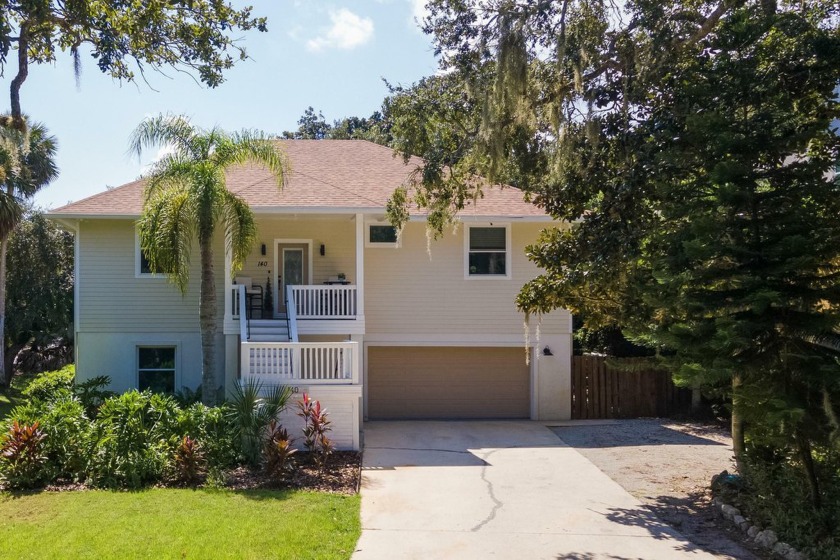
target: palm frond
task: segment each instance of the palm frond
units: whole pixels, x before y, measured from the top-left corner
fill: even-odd
[[[138,223],[138,232],[140,239],[140,245],[153,270],[163,271],[173,283],[177,285],[182,293],[186,292],[189,279],[190,261],[192,242],[195,236],[196,221],[193,207],[188,189],[181,184],[157,191],[151,198],[147,199],[144,210]]]
[[[5,239],[12,231],[22,219],[24,210],[22,201],[5,190],[0,190],[0,238]]]
[[[168,145],[173,147],[176,153],[194,156],[194,149],[193,140],[196,136],[200,136],[201,130],[193,126],[187,118],[181,115],[162,114],[146,119],[132,132],[129,143],[129,153],[135,155],[139,158],[142,154],[144,149]]]
[[[257,228],[253,214],[246,202],[236,195],[225,190],[223,194],[222,213],[222,221],[224,226],[226,247],[231,257],[231,274],[241,270],[245,260],[250,253],[257,239]]]
[[[216,163],[221,167],[226,168],[236,165],[248,163],[257,163],[266,167],[275,177],[279,186],[284,186],[291,171],[291,167],[287,157],[278,144],[269,139],[262,131],[244,130],[230,135],[230,142],[221,145],[215,154]]]
[[[147,200],[155,196],[159,191],[178,186],[190,186],[195,180],[197,163],[185,157],[181,154],[174,153],[164,155],[151,165],[151,169],[142,177],[146,180],[145,191],[145,196]]]

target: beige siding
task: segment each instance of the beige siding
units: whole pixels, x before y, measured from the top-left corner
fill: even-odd
[[[275,266],[275,239],[312,240],[312,260],[313,278],[308,279],[310,284],[320,284],[329,278],[343,272],[351,283],[356,284],[355,269],[355,224],[350,215],[338,217],[282,219],[259,216],[257,220],[258,230],[258,241],[238,275],[251,277],[254,282],[264,286],[270,270],[273,276],[272,281],[276,281],[277,273]],[[266,243],[266,256],[260,255],[260,245]],[[320,256],[319,249],[321,244],[325,245],[325,256]],[[261,260],[269,266],[259,266]]]
[[[414,336],[466,333],[473,335],[502,335],[522,336],[524,315],[516,309],[515,298],[521,287],[540,272],[525,256],[525,247],[536,240],[540,230],[548,224],[528,223],[514,223],[511,232],[511,279],[494,278],[466,279],[464,259],[464,226],[459,227],[456,233],[448,231],[443,238],[432,242],[428,255],[425,223],[413,222],[407,225],[402,235],[402,245],[399,249],[367,248],[365,252],[365,291],[366,337],[374,339],[379,335],[393,336],[402,334]],[[541,331],[547,333],[569,333],[569,315],[561,310],[543,318]]]
[[[200,279],[199,264],[196,244],[191,264],[190,282],[186,295],[182,295],[178,289],[163,276],[136,278],[135,273],[135,226],[133,220],[87,220],[80,223],[79,286],[79,332],[198,332],[198,299]],[[222,324],[224,305],[224,249],[220,238],[215,245],[215,270],[219,323]]]

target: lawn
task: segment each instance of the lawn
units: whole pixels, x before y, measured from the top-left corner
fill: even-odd
[[[360,533],[359,497],[299,491],[250,491],[151,489],[137,492],[92,491],[48,492],[21,494],[0,493],[0,559],[28,558],[47,559],[54,558],[97,559],[162,558],[197,559],[225,558],[250,559],[345,559],[350,557]]]

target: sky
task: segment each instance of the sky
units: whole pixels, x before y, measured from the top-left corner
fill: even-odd
[[[152,87],[142,83],[118,83],[100,72],[93,58],[82,55],[82,74],[77,88],[69,53],[58,53],[56,64],[32,66],[21,91],[22,110],[34,120],[42,122],[57,139],[60,177],[36,195],[35,204],[50,210],[136,179],[157,153],[149,152],[142,162],[126,152],[131,131],[146,117],[168,112],[188,115],[194,124],[204,127],[217,125],[229,130],[256,128],[271,133],[297,129],[297,121],[309,105],[322,112],[329,123],[347,116],[368,116],[379,108],[388,91],[382,79],[394,84],[408,85],[436,72],[437,66],[429,36],[422,34],[416,22],[422,15],[423,0],[253,0],[249,2],[233,0],[234,6],[254,5],[254,15],[268,16],[268,32],[238,33],[251,59],[239,63],[225,74],[226,81],[216,89],[206,88],[184,74],[170,70],[146,75]],[[8,86],[17,68],[9,65],[0,79],[0,107],[8,111]]]

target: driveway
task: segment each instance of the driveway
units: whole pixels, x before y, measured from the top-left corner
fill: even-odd
[[[473,558],[660,560],[717,558],[699,549],[653,515],[640,502],[542,424],[525,421],[413,421],[366,423],[362,483],[362,533],[353,559],[469,559]]]

